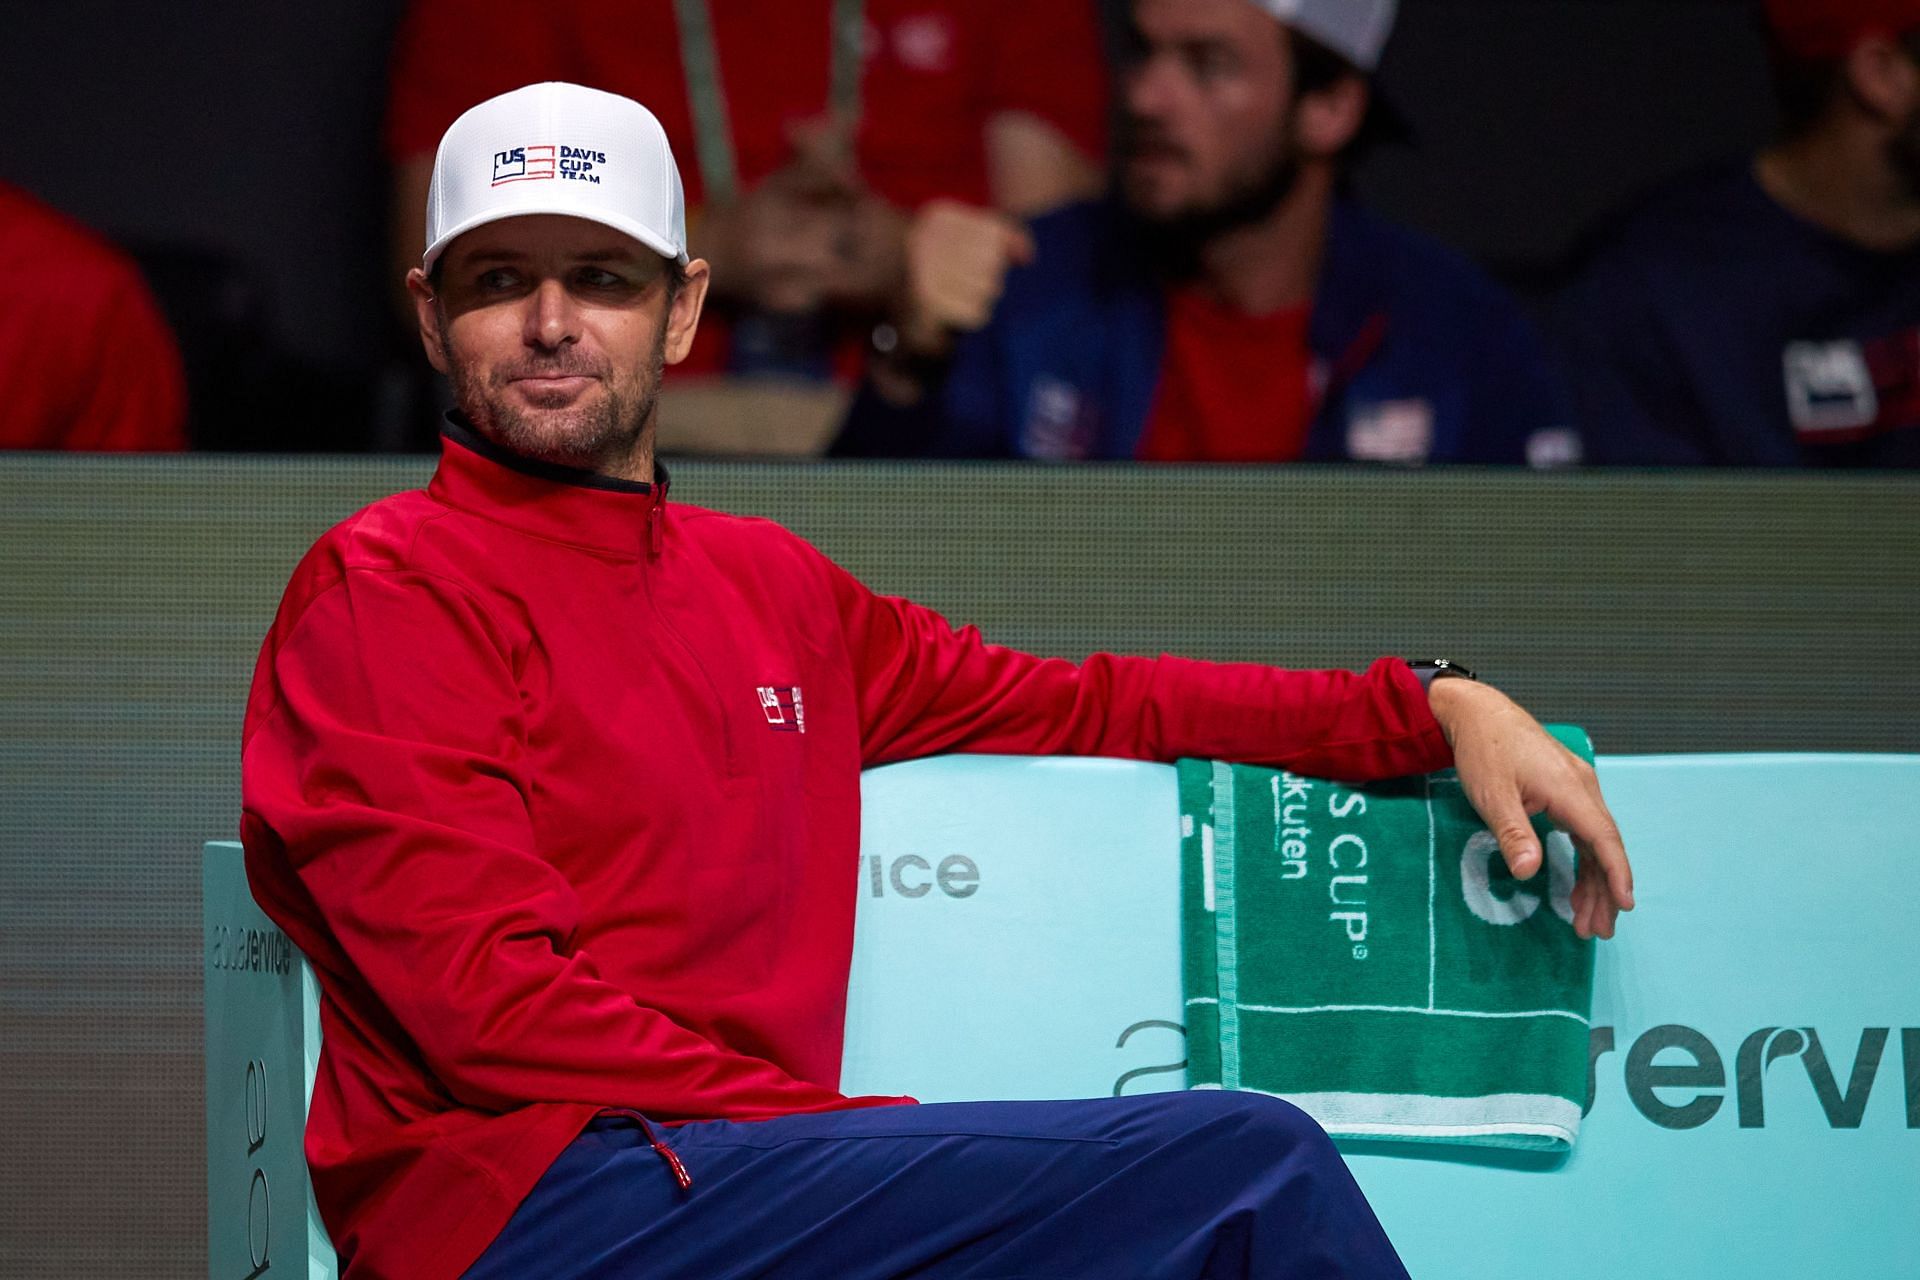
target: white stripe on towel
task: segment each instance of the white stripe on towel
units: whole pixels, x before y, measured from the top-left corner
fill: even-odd
[[[1422,1006],[1401,1006],[1354,1004],[1339,1004],[1312,1006],[1275,1006],[1240,1002],[1236,1007],[1244,1011],[1281,1014],[1302,1014],[1348,1012],[1408,1013],[1441,1016],[1501,1019],[1505,1018],[1558,1017],[1571,1019],[1585,1026],[1590,1026],[1589,1019],[1568,1010],[1546,1009],[1511,1011],[1485,1011],[1430,1008]],[[1214,997],[1190,997],[1184,1003],[1191,1005],[1219,1003]]]
[[[1579,1132],[1580,1109],[1575,1103],[1555,1095],[1503,1093],[1470,1097],[1374,1093],[1308,1092],[1277,1094],[1313,1117],[1323,1128],[1336,1135],[1444,1138],[1482,1136],[1549,1139],[1570,1144]],[[1198,1089],[1218,1089],[1217,1085],[1200,1085]]]

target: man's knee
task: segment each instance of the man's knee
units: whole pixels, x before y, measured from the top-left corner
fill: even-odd
[[[1230,1090],[1198,1090],[1152,1096],[1164,1100],[1160,1126],[1186,1144],[1200,1143],[1236,1153],[1280,1155],[1290,1152],[1337,1157],[1330,1139],[1314,1119],[1292,1103],[1270,1095]]]
[[[1219,1127],[1242,1140],[1286,1148],[1303,1147],[1331,1149],[1331,1141],[1319,1123],[1296,1105],[1281,1098],[1259,1093],[1219,1090],[1197,1091],[1196,1096],[1211,1094],[1223,1100],[1217,1106]]]

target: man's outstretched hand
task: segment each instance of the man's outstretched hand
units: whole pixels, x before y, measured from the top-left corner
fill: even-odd
[[[1466,679],[1434,679],[1430,689],[1431,707],[1453,749],[1457,772],[1467,797],[1498,840],[1508,866],[1516,878],[1528,879],[1539,871],[1543,852],[1529,818],[1542,812],[1571,837],[1579,854],[1577,879],[1572,895],[1574,928],[1580,937],[1612,938],[1618,912],[1633,909],[1632,872],[1620,833],[1601,795],[1595,770],[1548,734],[1523,708],[1491,686]]]

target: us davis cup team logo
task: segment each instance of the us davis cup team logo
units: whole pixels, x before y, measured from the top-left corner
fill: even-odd
[[[492,186],[496,187],[513,182],[555,179],[557,171],[557,148],[553,145],[515,147],[505,151],[494,153]]]
[[[756,690],[760,705],[769,727],[779,732],[805,732],[805,714],[801,688],[797,686],[784,687],[762,686]]]
[[[591,148],[549,144],[520,146],[493,153],[492,188],[515,182],[562,179],[600,184],[599,168],[607,163],[606,153]]]

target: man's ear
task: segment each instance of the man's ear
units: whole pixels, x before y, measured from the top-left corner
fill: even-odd
[[[1296,101],[1293,113],[1296,142],[1308,156],[1330,160],[1352,143],[1365,121],[1370,101],[1370,87],[1363,77],[1357,74],[1343,76],[1325,87],[1300,96]]]
[[[434,290],[425,273],[417,267],[407,272],[406,287],[415,308],[418,331],[428,359],[434,369],[444,375],[450,373],[450,360],[445,349]]]
[[[1846,57],[1844,71],[1849,92],[1858,105],[1880,121],[1897,126],[1904,125],[1920,106],[1920,67],[1899,41],[1884,36],[1861,40]]]
[[[685,280],[675,294],[666,319],[665,361],[669,364],[677,364],[687,356],[691,349],[710,283],[710,268],[707,260],[695,258],[685,268]]]

